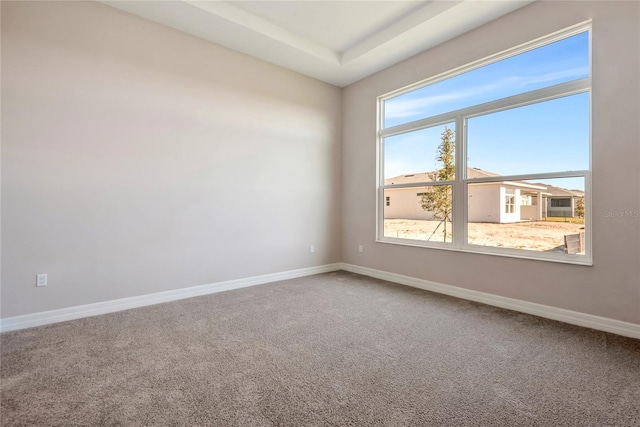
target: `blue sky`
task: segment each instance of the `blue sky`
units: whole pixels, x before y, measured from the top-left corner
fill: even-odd
[[[589,115],[589,95],[585,93],[469,119],[468,126],[468,165],[501,174],[516,174],[588,169]],[[385,128],[415,120],[588,76],[589,71],[588,34],[585,32],[434,84],[385,101]],[[444,125],[385,139],[385,178],[400,175],[437,169],[436,151]]]

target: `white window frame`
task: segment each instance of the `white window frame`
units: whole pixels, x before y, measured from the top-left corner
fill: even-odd
[[[503,213],[510,214],[516,213],[515,212],[515,194],[505,194],[505,212]]]
[[[592,168],[591,118],[591,66],[591,20],[568,28],[417,83],[378,97],[377,167],[376,242],[512,257],[584,265],[593,265],[592,248],[591,172]],[[585,170],[525,174],[467,179],[467,119],[479,116],[561,98],[586,92],[589,96],[589,168]],[[556,178],[583,178],[585,185],[585,255],[563,254],[519,249],[474,245],[468,243],[468,185],[474,183],[542,180]],[[584,32],[589,32],[589,76],[584,78],[531,91],[390,127],[384,128],[384,102],[389,99],[490,64]],[[455,180],[386,185],[384,178],[384,138],[453,122],[455,125],[455,157],[456,173]],[[436,185],[453,185],[452,242],[433,242],[390,237],[384,237],[384,190],[395,188],[428,187]]]

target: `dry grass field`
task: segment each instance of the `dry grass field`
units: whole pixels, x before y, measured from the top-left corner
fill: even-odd
[[[575,234],[581,232],[584,225],[580,223],[545,221],[532,221],[507,224],[487,223],[469,223],[468,228],[469,244],[541,251],[557,251],[564,252],[564,236],[568,234]],[[394,219],[386,219],[385,224],[385,237],[394,237],[427,241],[425,240],[443,242],[443,228],[439,221]],[[447,231],[451,234],[451,226],[449,222]]]

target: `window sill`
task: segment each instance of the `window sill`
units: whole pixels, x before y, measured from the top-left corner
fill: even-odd
[[[377,243],[389,244],[414,247],[476,254],[497,256],[521,259],[569,264],[587,266],[593,266],[593,262],[592,258],[585,255],[556,254],[542,252],[503,248],[499,248],[471,245],[467,245],[463,247],[455,246],[451,243],[426,242],[415,240],[384,237],[375,239]]]

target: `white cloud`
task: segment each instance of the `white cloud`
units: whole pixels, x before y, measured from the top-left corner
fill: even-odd
[[[436,95],[425,95],[418,97],[407,97],[403,96],[385,102],[385,118],[389,120],[418,116],[428,117],[435,114],[428,111],[434,106],[467,99],[470,101],[462,107],[453,107],[452,109],[460,108],[527,91],[529,86],[558,81],[564,81],[588,74],[588,67],[575,67],[570,69],[525,76],[513,76],[505,77],[495,82]],[[485,97],[475,101],[473,99],[490,93],[497,93],[492,97]]]

